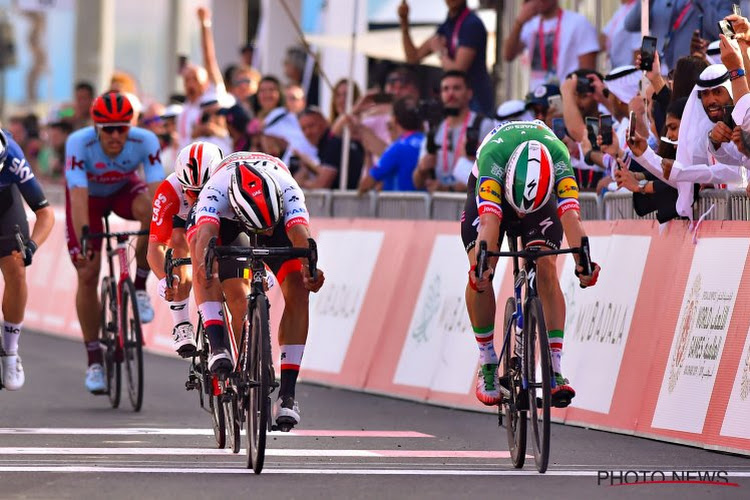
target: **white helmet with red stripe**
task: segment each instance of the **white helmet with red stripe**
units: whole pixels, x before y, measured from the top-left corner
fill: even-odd
[[[235,161],[233,166],[228,166],[223,168],[234,168],[228,191],[228,199],[238,219],[245,229],[254,232],[263,231],[274,228],[283,215],[283,201],[281,189],[271,172],[272,165],[276,163],[274,157],[263,154],[253,153],[264,158],[242,159]]]
[[[508,160],[505,181],[505,199],[519,215],[524,215],[538,210],[547,204],[552,194],[554,181],[554,167],[550,152],[540,141],[531,140],[518,145]]]
[[[222,160],[223,154],[220,148],[213,144],[201,141],[197,141],[188,145],[179,152],[175,164],[175,171],[177,179],[185,190],[200,191],[209,178],[214,172]]]

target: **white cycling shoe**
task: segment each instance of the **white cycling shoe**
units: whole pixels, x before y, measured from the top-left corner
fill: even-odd
[[[292,427],[299,424],[301,420],[298,402],[291,396],[281,396],[276,400],[274,408],[275,420],[278,427],[282,430],[286,427],[287,432]]]
[[[25,380],[25,376],[20,357],[16,354],[14,355],[10,355],[2,356],[2,383],[4,388],[11,391],[19,390],[24,384]]]
[[[231,353],[228,349],[221,347],[212,350],[208,362],[209,371],[213,374],[220,375],[227,375],[234,369],[234,365]]]
[[[194,332],[193,325],[188,322],[184,322],[175,326],[172,333],[173,343],[173,347],[178,354],[183,358],[187,358],[195,355],[197,347],[194,338]]]
[[[140,321],[145,324],[151,322],[154,318],[154,311],[147,291],[143,290],[136,290],[135,296],[139,314]]]
[[[87,368],[86,373],[85,385],[87,390],[93,394],[98,395],[107,393],[107,385],[104,373],[104,370],[102,365],[98,363],[94,363]]]

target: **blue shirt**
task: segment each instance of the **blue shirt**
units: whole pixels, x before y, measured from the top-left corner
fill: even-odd
[[[480,18],[472,10],[464,17],[461,13],[453,18],[449,17],[437,28],[437,34],[442,36],[446,41],[446,45],[450,57],[455,59],[457,49],[462,46],[475,50],[475,56],[470,66],[466,72],[470,86],[473,90],[473,95],[470,105],[471,109],[489,116],[494,116],[495,112],[494,105],[493,84],[486,67],[487,33],[486,29]],[[453,35],[457,22],[463,17],[458,31],[457,43],[453,47]]]
[[[413,132],[404,134],[394,141],[384,152],[376,166],[370,169],[370,175],[376,180],[383,183],[383,191],[415,191],[416,189],[413,183],[412,174],[418,163],[421,145],[424,139],[424,134],[420,132]]]
[[[0,172],[0,191],[4,191],[8,187],[15,184],[18,188],[26,202],[34,212],[49,205],[39,182],[34,175],[20,147],[12,138],[10,134],[6,132],[8,140],[7,156]],[[11,196],[7,193],[2,193],[0,196]]]
[[[98,139],[95,127],[90,126],[72,133],[66,141],[66,180],[68,188],[83,187],[88,188],[90,196],[99,197],[109,196],[117,192],[134,176],[139,165],[143,164],[146,183],[150,184],[164,179],[164,171],[160,158],[160,144],[156,135],[151,131],[136,127],[130,127],[125,145],[120,154],[113,158],[105,154]]]

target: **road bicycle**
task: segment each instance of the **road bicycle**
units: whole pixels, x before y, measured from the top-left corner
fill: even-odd
[[[15,225],[13,234],[10,235],[0,236],[0,241],[14,241],[17,250],[21,256],[24,256],[26,251],[26,246],[22,232],[19,225]],[[0,377],[0,390],[4,389],[3,388],[2,377]]]
[[[197,326],[195,330],[196,350],[192,356],[188,372],[188,378],[185,384],[186,390],[196,390],[198,394],[200,407],[211,415],[214,434],[218,448],[223,448],[228,445],[234,453],[238,453],[240,448],[240,423],[235,417],[232,405],[236,403],[236,398],[229,392],[225,393],[224,389],[227,384],[216,376],[211,374],[208,367],[208,360],[210,355],[208,337],[199,312]],[[164,270],[167,277],[172,276],[174,268],[185,265],[191,265],[191,258],[173,258],[173,249],[169,248],[166,253]],[[167,287],[172,288],[172,282],[167,278]],[[224,313],[227,318],[227,312],[225,307]]]
[[[256,474],[260,474],[264,463],[267,431],[276,430],[271,421],[271,394],[280,385],[276,381],[271,352],[271,334],[269,320],[270,306],[265,292],[266,284],[266,267],[263,259],[269,257],[296,258],[307,258],[311,277],[317,280],[317,248],[314,239],[308,239],[309,248],[289,247],[259,247],[256,234],[251,247],[227,246],[217,246],[215,237],[210,239],[205,256],[206,277],[211,278],[215,261],[231,259],[243,261],[251,273],[251,291],[247,298],[247,312],[239,345],[237,366],[228,378],[238,405],[231,407],[237,412],[235,420],[245,424],[245,433],[247,437],[247,467],[253,469]],[[279,424],[278,431],[289,432],[292,424]]]
[[[591,263],[588,238],[582,237],[580,247],[556,250],[545,250],[537,246],[531,246],[518,251],[518,236],[511,236],[509,231],[509,251],[488,252],[486,241],[480,241],[477,253],[477,276],[482,276],[487,267],[489,257],[511,257],[513,262],[514,294],[506,300],[504,312],[504,338],[499,358],[504,374],[501,381],[502,402],[498,409],[498,420],[500,426],[505,414],[507,438],[513,466],[522,469],[525,460],[527,429],[527,419],[531,423],[533,451],[536,468],[541,473],[546,472],[549,460],[551,411],[551,391],[557,386],[552,368],[546,325],[541,301],[537,293],[536,259],[550,255],[579,254],[579,264],[584,270],[584,274],[591,274]],[[519,263],[519,258],[524,260],[523,267]]]
[[[136,296],[135,285],[130,277],[129,238],[148,235],[148,230],[111,232],[108,217],[105,213],[104,220],[105,231],[101,233],[91,233],[88,225],[82,228],[82,253],[88,256],[89,240],[102,238],[106,241],[107,273],[101,283],[101,322],[100,341],[104,348],[104,361],[103,366],[107,383],[107,392],[112,408],[118,408],[121,399],[122,373],[121,365],[124,364],[129,398],[134,411],[140,411],[143,401],[144,380],[143,365],[143,336]],[[119,277],[115,277],[115,257],[119,266]],[[116,246],[111,245],[114,238]]]

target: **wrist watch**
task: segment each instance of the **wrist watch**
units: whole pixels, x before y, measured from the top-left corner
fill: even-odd
[[[639,188],[638,192],[641,194],[646,194],[645,189],[648,182],[646,179],[639,181]]]

